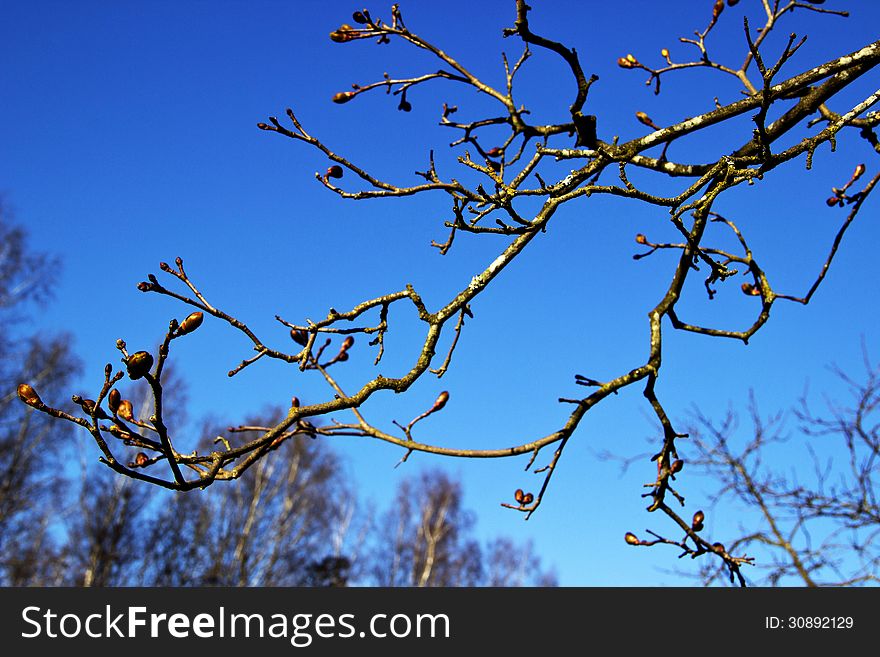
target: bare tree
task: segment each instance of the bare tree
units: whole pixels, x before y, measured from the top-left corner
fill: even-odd
[[[880,474],[880,371],[866,360],[866,376],[854,379],[838,369],[836,374],[849,386],[851,404],[828,403],[827,411],[815,414],[804,397],[792,413],[800,427],[795,438],[787,433],[782,413],[763,419],[753,396],[749,407],[750,427],[739,427],[738,415],[732,411],[719,423],[699,413],[690,433],[696,453],[691,463],[709,475],[716,486],[712,499],[715,514],[728,514],[735,509],[735,516],[758,519],[740,527],[740,533],[727,548],[750,553],[756,558],[756,579],[763,585],[846,586],[880,582],[880,504],[878,500],[878,478]],[[809,454],[813,464],[812,471],[788,466],[784,453]],[[706,563],[700,574],[706,584],[715,582],[723,573]],[[700,512],[706,525],[712,519]]]
[[[484,547],[472,536],[475,516],[462,507],[462,488],[461,483],[439,470],[426,470],[416,478],[404,479],[390,508],[382,518],[375,538],[377,542],[370,552],[367,571],[375,585],[389,587],[524,586],[530,585],[551,586],[556,584],[555,575],[543,568],[539,557],[535,555],[530,544],[520,546],[506,538],[495,538]]]
[[[37,382],[41,389],[52,395],[61,395],[78,367],[77,359],[71,354],[69,336],[33,334],[28,318],[50,298],[58,268],[57,260],[34,250],[28,242],[27,231],[14,223],[8,207],[0,197],[0,383],[0,533],[0,582],[11,585],[28,585],[38,581],[59,581],[64,575],[58,559],[58,547],[50,529],[53,522],[50,512],[58,500],[60,482],[57,474],[63,459],[64,445],[71,435],[67,428],[45,420],[51,419],[15,402],[15,389],[18,382],[25,380]]]
[[[23,388],[22,400],[43,412],[76,424],[92,434],[106,465],[123,475],[175,490],[201,489],[215,481],[238,479],[292,434],[349,435],[381,440],[401,448],[404,461],[413,451],[471,458],[504,458],[530,454],[529,468],[544,475],[538,490],[521,492],[506,506],[529,517],[541,505],[558,462],[581,421],[594,406],[628,386],[639,386],[664,432],[652,457],[657,473],[648,488],[649,512],[660,511],[687,538],[671,542],[692,556],[713,555],[743,585],[741,566],[751,561],[696,531],[680,510],[683,500],[676,477],[684,466],[676,445],[682,434],[673,425],[656,386],[663,364],[663,334],[670,329],[746,343],[765,325],[776,301],[807,305],[831,266],[844,235],[880,180],[880,173],[859,184],[867,166],[858,163],[849,179],[835,180],[827,205],[848,209],[811,286],[802,293],[778,290],[748,241],[749,227],[721,208],[726,192],[759,180],[766,186],[778,168],[803,162],[807,169],[842,138],[863,139],[877,151],[879,114],[869,111],[880,99],[880,90],[849,100],[854,83],[873,71],[880,60],[880,41],[854,45],[822,64],[801,71],[796,63],[806,40],[791,34],[773,44],[778,28],[795,9],[822,20],[840,20],[847,12],[822,6],[818,0],[762,0],[760,25],[743,24],[740,53],[714,53],[713,40],[717,29],[741,30],[723,0],[707,1],[701,30],[681,40],[692,53],[676,60],[665,48],[656,66],[630,53],[616,59],[620,67],[647,75],[650,87],[659,95],[662,80],[701,67],[741,89],[742,97],[704,112],[695,107],[688,118],[661,127],[643,111],[634,115],[649,133],[623,142],[605,132],[602,118],[585,113],[596,75],[587,75],[575,49],[533,31],[526,0],[512,2],[513,25],[502,32],[522,49],[515,60],[502,56],[503,84],[492,86],[438,44],[411,31],[397,5],[392,6],[388,22],[362,10],[329,35],[342,48],[366,40],[384,44],[395,38],[435,57],[440,68],[416,77],[389,76],[336,93],[332,101],[344,105],[365,94],[385,92],[396,98],[398,111],[411,110],[410,90],[440,81],[476,90],[498,108],[488,115],[467,116],[466,109],[444,104],[439,123],[453,133],[460,176],[442,176],[430,151],[414,183],[381,179],[306,129],[292,109],[257,126],[263,131],[303,144],[330,163],[316,178],[329,192],[353,201],[437,193],[448,198],[445,242],[430,242],[442,256],[450,252],[456,239],[481,237],[501,243],[496,255],[444,302],[430,309],[413,286],[393,290],[316,320],[276,317],[297,346],[265,337],[210,300],[211,294],[185,269],[182,258],[159,265],[166,282],[153,275],[137,285],[142,292],[174,298],[193,311],[184,321],[173,320],[157,350],[130,351],[122,339],[116,344],[130,379],[144,380],[155,400],[155,413],[133,428],[111,408],[106,421],[102,408],[115,384],[126,374],[107,364],[104,383],[88,412],[75,416],[44,402],[32,387]],[[562,425],[503,449],[451,448],[425,439],[422,422],[449,402],[448,390],[409,423],[382,428],[369,420],[365,406],[380,391],[406,392],[419,378],[446,373],[478,297],[543,234],[562,206],[608,195],[654,208],[676,234],[674,241],[658,241],[640,233],[634,239],[646,249],[636,259],[667,251],[674,256],[666,290],[648,309],[644,354],[610,377],[572,372],[575,383],[589,389],[576,397],[558,398],[572,409]],[[164,421],[162,376],[174,341],[192,333],[207,315],[244,335],[254,351],[229,371],[230,377],[266,358],[280,361],[303,374],[316,374],[328,384],[328,399],[302,406],[292,403],[281,420],[256,435],[232,433],[222,447],[188,454],[175,449],[173,432]],[[333,373],[348,360],[357,335],[375,348],[375,364],[382,362],[391,308],[408,308],[422,324],[420,344],[402,375],[391,377],[372,371],[352,389],[344,390]],[[537,49],[560,57],[571,75],[569,87],[559,93],[558,123],[536,123],[515,95],[517,76]],[[755,310],[746,330],[694,324],[681,311],[686,281],[698,270],[709,298],[730,290],[733,276],[745,274],[747,281],[733,289],[755,299]],[[677,158],[670,151],[721,124],[740,140],[734,149],[713,147],[697,160]],[[126,465],[105,437],[122,431],[151,456],[143,468]],[[316,416],[332,416],[332,421],[313,431],[303,423]],[[748,114],[752,127],[737,120]],[[570,168],[560,175],[558,162]]]

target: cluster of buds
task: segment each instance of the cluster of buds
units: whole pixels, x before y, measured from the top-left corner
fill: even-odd
[[[618,58],[617,63],[619,67],[627,69],[636,68],[642,66],[638,60],[631,54],[627,54],[626,56]]]
[[[833,195],[826,200],[826,204],[830,207],[838,206],[843,207],[846,200],[852,202],[853,198],[846,195],[846,191],[863,175],[866,169],[865,164],[858,164],[855,169],[849,181],[840,188],[832,188]]]
[[[530,492],[526,493],[521,489],[517,489],[514,493],[514,498],[517,503],[521,506],[530,505],[534,500],[534,495]]]

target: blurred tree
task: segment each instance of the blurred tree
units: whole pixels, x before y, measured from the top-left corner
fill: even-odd
[[[69,444],[72,434],[69,426],[60,426],[48,417],[16,401],[16,386],[22,381],[32,381],[49,395],[62,396],[79,364],[71,352],[69,336],[34,334],[30,319],[35,311],[50,298],[59,268],[57,260],[33,250],[28,242],[27,231],[14,223],[9,207],[0,199],[0,584],[27,585],[40,581],[59,582],[65,577],[58,558],[58,548],[51,527],[57,519],[49,514],[57,507],[60,482],[58,473],[62,466],[62,455]]]
[[[740,518],[758,518],[741,529],[727,548],[748,552],[756,559],[755,580],[762,585],[839,586],[880,583],[880,487],[880,368],[871,367],[866,357],[866,376],[854,378],[837,369],[838,376],[848,385],[852,399],[851,405],[830,404],[826,413],[813,414],[805,396],[793,411],[800,430],[793,438],[786,431],[782,413],[766,419],[760,415],[754,397],[749,405],[750,427],[740,427],[737,413],[730,412],[720,423],[700,414],[690,433],[697,453],[691,463],[710,476],[714,492],[706,523],[716,514]],[[809,452],[814,464],[813,472],[789,469],[785,451]],[[726,579],[723,572],[707,563],[700,573],[705,584]]]
[[[492,540],[484,547],[473,537],[474,515],[461,506],[462,486],[441,470],[427,470],[419,476],[402,481],[392,506],[383,517],[374,538],[375,543],[367,558],[369,562],[365,568],[374,584],[388,587],[514,586],[556,586],[555,576],[542,568],[540,559],[533,552],[530,544],[522,548],[506,537]]]

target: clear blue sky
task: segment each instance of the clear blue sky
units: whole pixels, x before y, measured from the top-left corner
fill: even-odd
[[[290,344],[274,315],[301,322],[413,283],[433,309],[493,260],[503,246],[496,237],[461,235],[445,259],[428,245],[445,239],[449,205],[443,196],[344,203],[312,178],[328,161],[304,145],[256,129],[255,124],[292,106],[308,131],[380,177],[411,184],[434,148],[444,177],[459,175],[445,149],[453,133],[437,125],[442,101],[460,106],[458,117],[480,118],[487,102],[461,85],[440,82],[412,90],[410,114],[396,111],[396,100],[377,92],[340,107],[329,99],[352,84],[435,71],[437,63],[401,44],[334,44],[326,36],[360,7],[346,2],[6,2],[0,8],[0,188],[41,249],[63,255],[64,267],[56,299],[34,322],[34,328],[69,331],[87,367],[78,391],[93,395],[120,336],[135,348],[153,348],[170,318],[187,315],[185,307],[135,290],[136,283],[178,254],[211,302],[245,321],[278,346]],[[667,254],[633,262],[637,231],[658,239],[675,238],[663,212],[595,196],[560,211],[547,232],[475,303],[450,371],[440,382],[426,375],[406,396],[374,396],[366,416],[390,430],[392,418],[407,422],[446,388],[452,395],[446,410],[418,427],[422,439],[454,446],[501,447],[538,437],[558,428],[570,410],[555,400],[583,392],[573,384],[575,373],[607,379],[642,361],[647,353],[647,312],[663,294],[675,263]],[[627,456],[652,451],[646,440],[657,433],[639,389],[633,388],[593,410],[567,449],[544,504],[530,521],[500,507],[516,487],[537,490],[540,477],[522,472],[526,460],[458,461],[417,454],[395,470],[400,451],[356,437],[339,441],[362,493],[384,506],[400,478],[424,466],[441,465],[464,477],[467,505],[478,512],[480,533],[530,539],[566,585],[645,585],[682,583],[661,569],[677,566],[674,551],[627,549],[621,538],[626,530],[670,532],[668,520],[645,513],[640,485],[653,477],[647,459],[621,475],[617,466],[596,460],[603,449]],[[731,404],[743,406],[752,387],[766,412],[790,405],[805,387],[839,393],[825,366],[858,367],[862,335],[877,357],[876,199],[871,199],[848,235],[834,268],[809,308],[776,303],[770,323],[747,346],[666,330],[664,369],[657,393],[680,422],[695,405],[718,416]],[[644,85],[644,74],[617,68],[616,59],[629,52],[657,64],[663,46],[679,61],[693,53],[677,39],[705,26],[712,2],[534,2],[532,28],[578,49],[587,74],[598,73],[586,110],[599,116],[600,137],[628,139],[646,133],[633,114],[644,110],[661,126],[712,109],[714,96],[726,103],[740,96],[736,81],[716,72],[693,71],[667,77],[659,98]],[[810,173],[799,159],[758,185],[728,193],[714,208],[738,221],[777,290],[803,294],[815,276],[844,213],[824,207],[832,186],[844,183],[856,162],[877,166],[865,142],[846,138],[833,155],[823,146]],[[196,336],[175,343],[174,358],[190,384],[191,415],[221,414],[232,422],[268,404],[328,397],[319,379],[270,363],[255,365],[230,381],[225,372],[251,353],[248,341],[217,321],[207,321]],[[432,40],[490,82],[502,83],[501,49],[516,59],[521,45],[499,35],[513,20],[513,0],[400,3],[409,29]],[[811,37],[786,70],[792,74],[873,41],[880,16],[878,3],[831,3],[852,9],[850,20],[798,12],[783,23],[772,41],[776,50],[790,30]],[[563,63],[538,50],[523,71],[519,97],[540,120],[563,121],[573,91]],[[695,277],[681,315],[738,328],[749,325],[755,304],[731,281],[710,304]],[[721,60],[737,66],[743,57],[742,14],[759,6],[747,0],[726,11],[708,44]],[[382,373],[400,374],[414,352],[410,318],[393,316]],[[750,130],[748,119],[678,151],[681,156],[743,144]],[[371,350],[362,338],[340,380],[350,390],[373,374]],[[722,542],[727,521],[710,515],[706,527]],[[697,483],[685,487],[689,504],[702,505]],[[878,76],[872,73],[856,91],[876,89]],[[390,18],[387,4],[369,6],[373,15]]]

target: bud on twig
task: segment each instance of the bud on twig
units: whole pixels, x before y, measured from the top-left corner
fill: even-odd
[[[338,92],[332,98],[333,103],[342,104],[349,102],[356,95],[354,91]]]
[[[300,401],[297,396],[293,396],[291,399],[291,407],[295,408],[300,406]]]
[[[28,384],[23,383],[18,385],[17,392],[20,400],[26,404],[35,408],[39,408],[44,404],[33,387]]]
[[[203,318],[203,313],[198,311],[192,313],[185,318],[178,328],[178,334],[182,335],[190,333],[194,331],[202,324]]]
[[[636,117],[639,122],[656,130],[660,129],[645,112],[640,111],[636,112]]]
[[[153,365],[153,357],[147,351],[138,351],[128,357],[125,362],[129,377],[133,380],[140,379],[149,372]]]
[[[682,470],[684,463],[682,459],[677,459],[670,465],[670,471],[674,474],[679,472]]]
[[[140,467],[141,467],[147,464],[150,458],[143,452],[138,452],[135,457],[135,464]]]
[[[442,391],[438,396],[434,403],[432,407],[432,411],[437,411],[442,409],[446,404],[449,398],[449,394],[448,391]]]
[[[495,146],[487,151],[486,154],[488,157],[495,158],[499,157],[504,153],[501,147]]]
[[[866,169],[865,164],[862,163],[857,165],[852,176],[851,180],[854,182],[863,175]]]
[[[108,406],[111,412],[117,413],[121,402],[121,395],[118,389],[114,388],[109,392],[108,397]]]
[[[625,540],[627,544],[632,545],[640,545],[641,542],[635,534],[631,532],[627,532],[625,535]]]
[[[617,63],[621,68],[636,68],[639,64],[638,60],[631,54],[628,54],[624,57],[618,58]]]
[[[638,233],[635,237],[635,241],[639,244],[643,245],[647,244],[647,239],[645,235],[640,233]]]
[[[329,36],[332,41],[339,43],[343,43],[352,40],[354,37],[352,33],[355,28],[347,24],[343,24],[336,30],[330,33]]]
[[[524,500],[524,492],[520,489],[516,489],[514,493],[514,498],[516,502],[522,504]]]
[[[338,179],[343,177],[343,168],[338,165],[333,165],[328,167],[326,171],[326,177],[330,178],[334,178]]]
[[[134,421],[132,401],[128,400],[122,400],[119,405],[118,409],[117,414],[124,419],[132,422]]]
[[[308,334],[306,331],[298,329],[291,329],[290,334],[291,338],[298,344],[302,346],[306,346],[308,339]]]
[[[354,11],[352,18],[355,23],[362,24],[366,24],[369,22],[363,12],[358,11]]]
[[[714,21],[719,17],[722,12],[724,8],[724,0],[716,0],[713,7],[713,13],[712,15]]]
[[[692,520],[692,529],[697,532],[702,530],[705,517],[703,510],[699,510],[694,513]]]
[[[741,289],[744,294],[752,296],[760,296],[761,294],[760,290],[754,285],[750,283],[744,283],[741,285]]]
[[[347,336],[343,342],[340,347],[340,352],[345,352],[353,346],[354,342],[354,338],[351,336]]]
[[[521,504],[525,505],[529,505],[530,504],[534,501],[534,497],[532,493],[525,493],[522,500]]]

